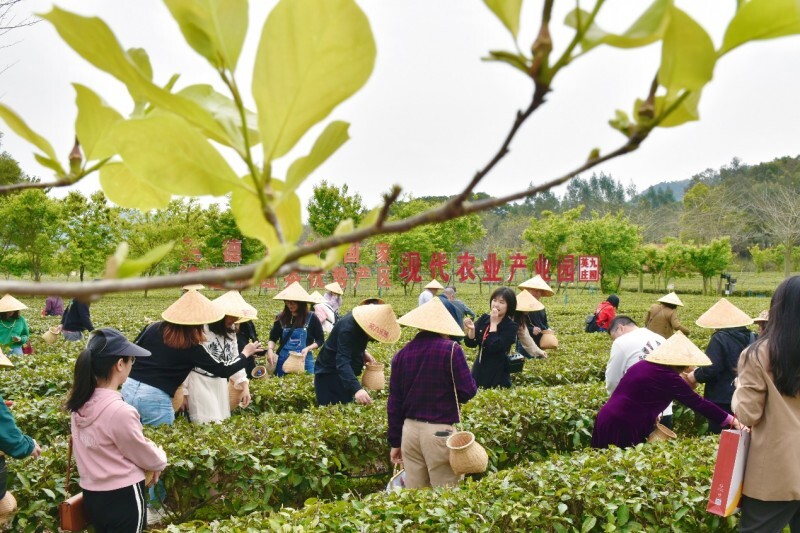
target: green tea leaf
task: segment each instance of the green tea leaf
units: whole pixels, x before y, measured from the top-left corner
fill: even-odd
[[[669,19],[669,15],[673,0],[654,0],[645,12],[622,34],[615,34],[607,32],[593,22],[586,31],[581,41],[581,48],[585,52],[601,44],[606,44],[613,47],[622,48],[633,48],[645,46],[661,39]],[[566,15],[565,24],[577,30],[580,25],[584,27],[591,14],[585,10],[577,8]]]
[[[77,136],[83,149],[86,160],[89,161],[108,158],[116,154],[116,150],[108,141],[108,135],[113,125],[123,119],[122,115],[103,101],[99,96],[86,86],[75,83],[76,97],[76,103],[78,110],[75,128]]]
[[[104,165],[100,170],[100,184],[103,191],[109,200],[122,207],[138,209],[142,211],[148,211],[152,209],[162,209],[168,206],[172,194],[137,177],[123,163],[115,162]]]
[[[259,123],[265,155],[265,164],[287,153],[312,126],[327,116],[337,105],[351,96],[366,83],[374,66],[376,51],[374,39],[366,16],[353,0],[328,0],[321,2],[310,0],[281,0],[270,14],[264,25],[257,53],[252,85],[254,98],[259,112]]]
[[[483,0],[488,7],[510,32],[515,40],[518,34],[521,8],[522,4],[522,0]]]
[[[349,123],[341,121],[334,121],[329,124],[318,138],[308,155],[299,158],[291,164],[287,173],[286,187],[288,191],[293,191],[318,167],[323,163],[345,143],[349,138],[348,131]]]
[[[203,135],[178,116],[153,116],[142,119],[134,119],[116,123],[111,134],[112,141],[127,166],[135,174],[153,185],[175,194],[184,195],[208,195],[221,196],[240,186],[240,181],[228,163]]]
[[[597,522],[597,518],[593,516],[590,517],[584,520],[581,530],[582,533],[586,533],[592,529],[596,524]]]
[[[206,59],[216,68],[227,68],[231,71],[235,70],[247,30],[248,22],[248,0],[164,0],[173,17],[177,21],[187,43],[199,54]]]
[[[716,54],[712,40],[700,25],[680,9],[673,6],[669,24],[664,35],[661,63],[658,75],[658,82],[667,89],[668,94],[674,94],[681,89],[696,91],[700,89],[711,80],[716,60]]]
[[[740,6],[727,28],[719,54],[721,56],[741,45],[750,41],[776,38],[800,33],[800,3],[796,0],[752,0]]]
[[[118,266],[116,274],[116,278],[124,278],[136,276],[147,270],[152,266],[160,261],[173,249],[175,242],[171,241],[167,243],[156,247],[137,259],[129,259],[125,258]]]
[[[13,110],[0,103],[0,116],[15,133],[27,141],[35,146],[44,153],[46,157],[51,163],[47,166],[61,175],[65,175],[66,173],[58,162],[58,159],[52,146],[49,142],[31,129]],[[37,156],[37,160],[42,162]]]

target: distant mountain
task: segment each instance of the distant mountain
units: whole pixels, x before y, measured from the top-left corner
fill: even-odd
[[[647,194],[649,191],[658,192],[665,189],[671,190],[674,198],[677,201],[681,202],[686,188],[690,183],[692,179],[686,179],[684,180],[676,181],[662,182],[647,188],[639,194],[643,195]]]

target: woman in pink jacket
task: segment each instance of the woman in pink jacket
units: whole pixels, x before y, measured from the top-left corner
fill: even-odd
[[[88,517],[97,532],[140,532],[147,525],[147,512],[145,492],[145,471],[154,472],[151,486],[167,465],[166,453],[144,436],[139,415],[136,409],[124,402],[118,389],[127,378],[136,357],[150,357],[150,352],[129,342],[120,332],[112,328],[102,328],[92,332],[86,349],[81,352],[75,364],[74,384],[66,403],[67,410],[71,412],[71,431],[74,453]]]

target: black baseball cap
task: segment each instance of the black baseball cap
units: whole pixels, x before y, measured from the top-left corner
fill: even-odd
[[[151,356],[151,352],[137,345],[130,342],[121,332],[114,328],[107,327],[96,329],[89,334],[89,341],[87,346],[91,351],[93,356],[102,357],[147,357]]]

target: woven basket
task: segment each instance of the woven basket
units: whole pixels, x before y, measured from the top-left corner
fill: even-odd
[[[468,474],[481,473],[485,472],[488,466],[488,455],[484,448],[476,441],[473,433],[466,431],[458,431],[447,438],[446,444],[450,451],[449,458],[450,465],[455,474]]]
[[[42,336],[44,340],[45,340],[47,344],[54,344],[58,340],[60,332],[60,328],[57,326],[51,326]]]
[[[17,503],[15,498],[8,490],[0,502],[0,526],[5,525],[10,521],[17,509]]]
[[[540,340],[540,348],[544,350],[553,349],[558,349],[558,340],[552,330],[547,330],[542,333]]]
[[[385,385],[385,381],[384,364],[380,363],[366,363],[366,369],[362,378],[362,383],[365,389],[376,391],[384,390]]]
[[[284,362],[282,368],[284,373],[289,374],[303,374],[305,371],[305,356],[298,352],[289,352],[289,357]]]
[[[229,380],[228,383],[228,388],[230,407],[231,411],[235,410],[236,408],[240,407],[244,393],[244,389],[238,389],[234,386],[233,382]]]
[[[655,428],[648,437],[646,441],[651,442],[671,440],[677,438],[677,435],[672,431],[659,423],[656,423]]]
[[[175,412],[179,411],[183,405],[184,397],[183,387],[182,385],[177,388],[172,400],[172,405]]]
[[[262,365],[256,365],[251,372],[251,376],[255,379],[260,379],[267,378],[270,373],[267,367]]]
[[[154,472],[149,470],[145,470],[144,475],[145,477],[144,482],[145,480],[145,484],[148,488],[152,483],[152,481],[154,476]]]

